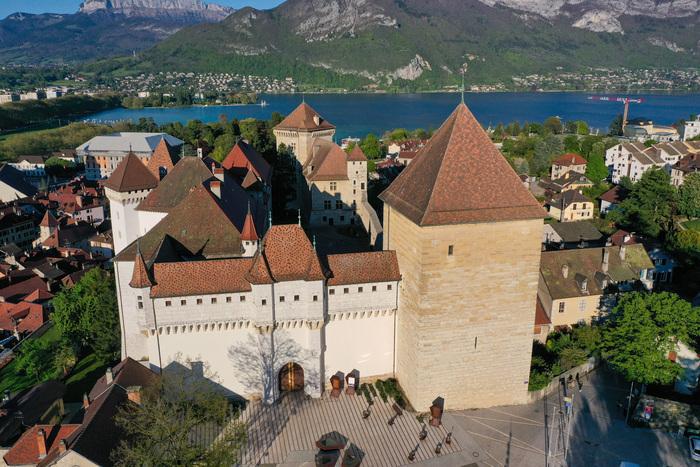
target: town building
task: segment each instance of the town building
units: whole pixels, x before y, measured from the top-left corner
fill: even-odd
[[[161,162],[167,158],[171,159],[171,165],[181,151],[184,141],[164,133],[144,133],[122,132],[109,135],[97,136],[76,148],[76,154],[85,163],[85,172],[87,180],[98,180],[108,178],[124,158],[130,153],[135,155],[145,163],[149,161],[163,140],[167,153],[166,157],[157,159]]]
[[[581,193],[575,190],[568,190],[561,193],[554,195],[548,203],[548,211],[550,216],[560,222],[569,222],[593,219],[594,215],[594,209],[593,202]]]
[[[639,281],[650,290],[654,284],[647,279],[647,272],[654,267],[643,246],[639,244],[629,245],[549,251],[542,253],[538,291],[538,297],[554,328],[568,327],[581,323],[589,323],[601,313],[601,299],[605,294],[608,286],[613,285],[622,290],[627,290]]]
[[[57,423],[65,413],[63,398],[66,391],[66,385],[56,380],[49,380],[15,394],[6,393],[0,403],[0,455],[5,447],[11,447],[20,436],[25,428],[37,424]]]
[[[335,126],[326,120],[309,105],[305,102],[303,102],[295,109],[281,122],[273,129],[278,150],[283,146],[290,150],[297,159],[300,165],[303,166],[313,157],[315,143],[319,140],[324,140],[332,142],[335,134]]]
[[[681,186],[684,182],[687,175],[694,173],[700,173],[700,154],[690,154],[679,160],[671,169],[671,184],[677,187]]]
[[[696,116],[695,119],[689,120],[684,123],[682,131],[682,137],[683,141],[687,141],[700,135],[700,116]]]
[[[604,242],[604,236],[590,221],[585,221],[565,222],[556,222],[545,224],[544,231],[543,244],[549,249],[558,249],[583,248],[593,246],[601,246]]]
[[[614,187],[599,196],[600,204],[600,211],[601,215],[605,214],[612,210],[617,208],[626,196],[625,190],[619,185],[615,185]]]
[[[651,140],[658,142],[667,142],[680,140],[680,136],[676,128],[670,126],[656,125],[653,121],[645,119],[635,119],[628,122],[624,129],[624,136],[642,143],[646,141]]]
[[[413,407],[427,407],[440,395],[452,409],[520,403],[526,401],[544,212],[464,104],[460,105],[386,192],[384,251],[320,255],[300,225],[272,225],[255,215],[260,208],[240,197],[228,202],[224,187],[246,194],[235,181],[196,158],[184,158],[159,182],[135,155],[124,160],[106,183],[118,253],[114,259],[122,331],[122,356],[135,358],[155,369],[208,368],[231,395],[273,402],[285,391],[300,390],[318,397],[334,374],[355,371],[363,378],[397,376]],[[158,214],[150,223],[141,217],[145,207]]]
[[[568,172],[572,171],[581,174],[585,174],[587,165],[587,160],[578,154],[568,153],[558,157],[553,161],[550,175],[552,180],[555,180],[563,176]]]
[[[653,264],[653,268],[648,269],[646,280],[655,287],[658,285],[667,284],[673,281],[673,273],[678,264],[676,260],[668,251],[664,249],[661,243],[653,239],[644,239],[633,233],[621,229],[610,235],[606,244],[616,246],[642,244]]]
[[[16,162],[9,163],[9,165],[22,172],[26,177],[42,177],[46,175],[45,166],[46,159],[40,155],[26,155],[24,156],[19,156]]]
[[[581,192],[585,188],[591,188],[595,184],[583,174],[572,170],[566,172],[558,178],[553,180],[543,177],[540,181],[538,186],[544,190],[546,194],[552,195],[562,193],[566,191],[573,190]]]
[[[33,217],[22,212],[20,208],[13,206],[0,207],[0,246],[4,246],[8,244],[14,244],[23,249],[31,249],[33,241],[37,238],[38,231]]]
[[[27,182],[22,172],[21,172],[10,165],[5,163],[0,165],[0,202],[8,202],[23,198],[34,196],[37,192],[37,189]]]
[[[16,102],[20,101],[20,97],[19,94],[13,93],[3,93],[5,94],[0,94],[0,104],[8,103],[12,102]]]
[[[609,169],[611,181],[617,185],[623,177],[629,177],[631,181],[637,182],[646,171],[654,167],[664,167],[665,163],[655,151],[650,151],[643,143],[633,142],[628,143],[622,143],[608,149],[606,152],[605,162]]]

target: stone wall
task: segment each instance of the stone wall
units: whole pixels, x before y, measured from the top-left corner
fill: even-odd
[[[385,204],[385,249],[396,250],[402,275],[399,310],[397,320],[396,372],[400,383],[415,410],[427,410],[436,397],[443,396],[450,410],[524,403],[527,395],[543,224],[541,220],[532,220],[431,227],[419,227]],[[453,254],[447,254],[451,245]]]

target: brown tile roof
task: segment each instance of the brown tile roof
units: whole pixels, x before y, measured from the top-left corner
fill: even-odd
[[[328,280],[328,285],[334,285],[368,283],[380,282],[399,281],[401,276],[395,251],[377,251],[375,252],[369,252],[327,255],[327,264],[331,274]]]
[[[135,386],[147,387],[156,382],[157,376],[154,372],[145,366],[131,358],[127,357],[112,368],[112,383],[108,383],[105,375],[101,376],[95,383],[89,394],[89,400],[91,401],[96,399],[109,388],[110,384],[117,384],[124,388]]]
[[[309,131],[313,131],[330,129],[334,129],[336,127],[321,117],[311,106],[304,102],[303,102],[295,109],[280,123],[274,129],[285,129]]]
[[[41,227],[54,227],[58,226],[58,222],[54,216],[53,216],[49,210],[47,210],[40,224]]]
[[[153,272],[155,284],[151,290],[151,298],[158,298],[245,292],[252,291],[251,285],[246,279],[247,274],[253,264],[253,258],[235,258],[231,259],[196,261],[171,263],[156,263],[153,267]]]
[[[184,157],[175,165],[173,169],[160,183],[157,188],[150,193],[138,206],[136,210],[146,211],[169,212],[183,200],[188,195],[192,188],[200,186],[206,181],[213,177],[211,170],[206,166],[202,160],[196,157]]]
[[[43,458],[39,457],[38,443],[37,438],[40,429],[44,430],[45,434],[47,453],[57,452],[60,441],[69,437],[81,426],[73,423],[69,425],[35,425],[24,433],[4,456],[5,463],[9,466],[22,465],[35,465],[42,461]]]
[[[523,185],[518,176],[492,142],[479,123],[464,104],[460,104],[409,165],[380,196],[382,200],[417,224],[422,226],[544,218],[545,214],[537,201]]]
[[[0,289],[0,298],[7,302],[13,302],[15,299],[26,296],[37,290],[48,291],[48,287],[43,279],[34,275],[31,278],[8,286],[4,288]]]
[[[250,145],[241,139],[236,143],[222,163],[222,167],[230,171],[237,169],[243,169],[247,171],[251,171],[259,178],[269,185],[271,182],[271,167],[259,153]]]
[[[599,197],[600,200],[606,201],[612,204],[619,204],[626,197],[623,189],[621,186],[617,185],[612,188],[601,195]]]
[[[137,251],[131,280],[128,285],[133,288],[147,288],[152,286],[153,284],[149,276],[149,272],[142,255],[137,244]]]
[[[239,256],[242,252],[242,245],[240,239],[240,231],[219,203],[218,199],[202,186],[191,189],[184,200],[168,212],[170,213],[140,239],[140,247],[145,259],[149,261],[158,250],[165,237],[169,236],[178,247],[184,248],[186,255],[208,258],[215,258]],[[116,256],[116,261],[132,261],[136,256],[137,249],[135,241]]]
[[[151,189],[158,185],[158,179],[154,176],[137,156],[131,151],[119,164],[109,177],[104,183],[104,186],[118,192],[124,192]]]
[[[609,237],[608,240],[611,244],[615,246],[628,245],[639,243],[637,236],[633,233],[628,232],[623,229],[618,230]]]
[[[536,326],[547,325],[551,324],[551,320],[544,309],[544,308],[538,295],[536,305],[535,324]]]
[[[247,212],[243,226],[241,230],[241,240],[248,241],[256,241],[260,238],[256,229],[254,220],[249,203]]]
[[[263,239],[260,251],[256,255],[247,279],[253,283],[263,283],[300,280],[309,281],[321,280],[325,279],[317,254],[303,229],[296,224],[271,226]]]
[[[577,154],[573,153],[568,153],[562,155],[558,157],[553,161],[553,165],[563,166],[582,165],[587,165],[587,160],[581,156]]]
[[[348,161],[362,162],[366,162],[367,161],[367,157],[366,156],[359,145],[357,143],[349,153],[347,157]]]
[[[684,157],[679,160],[673,167],[675,169],[681,171],[685,173],[700,172],[700,156],[695,154],[691,154]]]
[[[304,168],[305,177],[310,181],[348,180],[347,169],[347,165],[348,155],[336,144],[326,140],[319,139],[314,142],[313,155]]]
[[[575,203],[591,203],[592,201],[582,194],[575,190],[569,190],[558,194],[553,197],[550,204],[559,208],[560,209],[564,209],[569,206]]]
[[[177,156],[173,152],[173,148],[168,143],[164,137],[163,137],[156,147],[151,157],[148,162],[147,167],[155,177],[159,180],[161,179],[161,168],[165,169],[166,174],[170,173],[177,161]]]

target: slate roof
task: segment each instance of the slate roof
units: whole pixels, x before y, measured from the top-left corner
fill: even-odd
[[[24,195],[23,197],[30,197],[35,195],[38,190],[26,181],[22,172],[11,166],[8,164],[4,163],[0,165],[0,182],[5,184]],[[6,202],[10,200],[2,200]]]
[[[626,245],[625,260],[620,259],[620,247],[611,246],[607,247],[564,250],[542,252],[541,257],[540,272],[552,299],[570,298],[585,295],[600,295],[604,292],[603,281],[605,275],[602,269],[603,253],[606,249],[609,254],[607,275],[612,282],[634,281],[639,279],[641,270],[653,268],[653,264],[642,244]],[[582,278],[587,279],[587,293],[582,293],[580,283]],[[562,267],[565,263],[569,267],[567,278],[562,275]]]
[[[585,221],[567,222],[559,222],[551,223],[550,227],[561,237],[563,242],[572,243],[582,241],[597,241],[602,239],[603,235],[591,222],[583,220]]]
[[[161,140],[165,138],[171,147],[176,147],[185,143],[183,141],[165,133],[122,132],[109,135],[105,135],[97,136],[79,146],[76,151],[82,154],[95,151],[100,152],[121,152],[125,153],[130,151],[142,153],[150,153],[154,151]]]
[[[377,251],[373,252],[352,253],[328,255],[326,259],[330,275],[328,279],[328,285],[338,285],[383,282],[399,281],[401,278],[397,257],[395,251]]]
[[[292,111],[282,122],[275,126],[275,129],[286,129],[293,130],[312,131],[334,129],[335,126],[321,117],[311,106],[304,102],[302,102],[299,106]],[[318,123],[314,120],[314,116],[318,118]]]
[[[543,218],[545,214],[538,202],[524,186],[518,176],[495,146],[469,109],[462,102],[454,111],[408,166],[380,196],[383,201],[418,225],[424,226],[457,224],[473,222],[489,222]]]
[[[158,184],[158,180],[134,153],[130,152],[118,165],[104,184],[104,186],[118,192],[123,192],[145,190],[155,188]]]
[[[272,226],[263,238],[261,248],[255,256],[248,279],[252,284],[300,280],[308,281],[325,280],[324,274],[316,252],[303,229],[296,224]]]
[[[160,169],[162,168],[166,169],[166,173],[170,173],[177,161],[177,156],[174,149],[167,141],[168,140],[163,137],[158,144],[148,162],[147,167],[155,177],[159,180],[161,179]]]
[[[166,263],[157,263],[153,265],[153,273],[155,284],[152,288],[150,296],[154,298],[159,298],[229,293],[250,292],[252,288],[250,283],[246,280],[246,276],[253,263],[253,258],[235,258],[229,259]]]
[[[234,171],[239,168],[246,171],[251,171],[268,185],[271,185],[271,177],[272,169],[265,159],[250,145],[246,141],[241,140],[236,143],[222,163],[222,167],[230,171]]]
[[[348,155],[336,144],[330,141],[318,139],[314,143],[312,156],[306,164],[304,168],[305,177],[310,181],[348,180],[347,167]]]
[[[562,155],[558,157],[553,161],[553,165],[564,166],[583,165],[587,165],[587,160],[580,155],[573,153],[568,153]]]
[[[582,194],[575,190],[569,190],[558,194],[553,197],[550,204],[557,207],[562,210],[571,205],[575,203],[589,203],[592,201]]]
[[[143,201],[138,205],[137,210],[144,211],[169,212],[183,200],[193,188],[201,186],[204,182],[213,178],[211,170],[206,166],[202,160],[196,157],[183,157],[158,185],[153,191],[149,193]]]

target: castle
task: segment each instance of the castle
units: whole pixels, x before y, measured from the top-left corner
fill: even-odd
[[[384,202],[383,251],[320,255],[300,224],[271,226],[269,165],[242,141],[220,166],[185,156],[160,180],[135,156],[127,156],[106,183],[112,214],[116,254],[114,262],[122,335],[122,356],[135,358],[155,369],[183,369],[203,373],[232,395],[273,402],[285,391],[302,390],[314,397],[321,396],[332,375],[357,371],[361,379],[396,376],[413,406],[423,411],[440,395],[450,409],[521,403],[526,400],[544,213],[462,102],[381,198]],[[361,151],[342,157],[331,145],[334,128],[304,103],[274,130],[279,142],[290,148],[303,169],[328,148],[325,158],[335,158],[332,166],[365,161]]]

